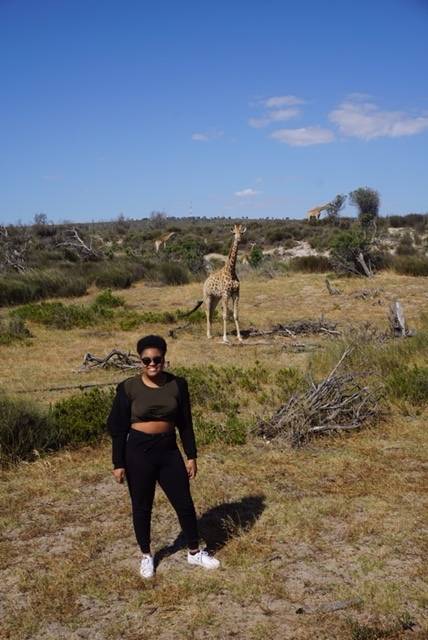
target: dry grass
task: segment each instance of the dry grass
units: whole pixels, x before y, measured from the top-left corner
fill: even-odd
[[[239,447],[209,446],[200,451],[199,475],[192,488],[206,543],[216,548],[223,567],[217,572],[204,572],[187,566],[175,516],[162,493],[157,493],[153,524],[153,538],[161,559],[154,582],[142,582],[138,575],[139,551],[135,543],[127,485],[117,485],[110,474],[110,449],[108,444],[61,452],[2,473],[1,494],[1,638],[43,640],[88,638],[96,640],[195,639],[210,638],[363,640],[371,637],[423,639],[428,631],[424,610],[428,602],[423,572],[424,541],[426,437],[423,430],[428,414],[402,416],[396,409],[382,426],[342,437],[322,438],[303,450],[283,450],[255,441]],[[242,282],[241,325],[267,326],[273,322],[324,315],[343,324],[369,319],[380,327],[386,325],[387,301],[399,295],[411,324],[417,325],[419,314],[427,307],[426,284],[417,279],[381,274],[374,285],[385,289],[385,304],[328,295],[321,275],[297,275],[266,281],[251,280]],[[118,379],[124,376],[106,372],[74,373],[85,351],[103,354],[113,347],[132,348],[140,332],[99,335],[81,330],[62,332],[31,327],[36,337],[30,347],[4,347],[1,369],[6,388],[29,388]],[[280,340],[267,347],[230,348],[205,340],[202,326],[170,343],[170,366],[233,361],[242,366],[253,366],[256,356],[263,366],[308,366],[308,354],[285,354]],[[199,284],[176,288],[136,287],[122,293],[130,304],[159,309],[189,306],[200,296]],[[355,597],[363,599],[360,606],[332,613],[295,614],[300,605],[314,606]],[[349,293],[365,285],[360,280],[341,280],[340,287]],[[56,399],[59,394],[37,393],[36,398],[47,402]],[[405,630],[399,618],[416,623],[412,630]],[[325,345],[327,338],[307,338]]]

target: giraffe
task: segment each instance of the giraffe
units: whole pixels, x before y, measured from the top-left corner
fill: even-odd
[[[249,265],[250,263],[250,258],[252,250],[257,243],[253,241],[249,243],[249,248],[246,252],[245,251],[241,257],[241,263],[244,264]]]
[[[157,253],[158,253],[162,245],[164,249],[166,247],[166,243],[170,238],[176,234],[176,232],[170,232],[162,235],[157,239],[154,241],[156,254]]]
[[[244,226],[235,224],[232,230],[234,238],[225,266],[208,276],[204,283],[203,292],[207,321],[207,337],[211,339],[211,326],[214,310],[221,299],[222,305],[223,329],[223,343],[229,343],[226,332],[226,323],[229,297],[233,302],[233,315],[237,333],[238,340],[242,342],[239,326],[238,315],[239,289],[240,285],[235,268],[239,243],[246,230]]]
[[[326,209],[329,205],[331,203],[326,203],[326,204],[316,207],[313,208],[307,211],[307,217],[309,221],[310,219],[314,218],[318,220],[320,217],[321,212]]]

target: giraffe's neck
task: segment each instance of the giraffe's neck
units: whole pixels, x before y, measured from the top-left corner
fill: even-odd
[[[236,275],[235,266],[237,257],[239,241],[235,238],[233,243],[229,252],[229,256],[224,268],[225,272],[229,273],[232,275]]]

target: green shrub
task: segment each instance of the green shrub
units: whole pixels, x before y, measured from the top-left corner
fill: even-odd
[[[401,256],[394,259],[392,263],[392,266],[395,272],[402,275],[421,276],[428,276],[428,257],[407,256],[409,257]]]
[[[49,297],[68,297],[84,295],[87,290],[87,282],[85,278],[70,274],[53,271],[32,271],[20,275],[8,276],[4,276],[0,278],[0,306],[20,304],[38,300]]]
[[[394,369],[386,378],[386,387],[391,399],[403,399],[418,405],[426,404],[428,400],[428,367],[421,367],[415,366],[411,368],[408,366],[402,365]]]
[[[162,262],[159,267],[159,274],[158,274],[160,281],[165,284],[176,285],[187,284],[189,281],[189,274],[186,268],[182,265],[178,263],[170,262]]]
[[[299,370],[293,367],[287,368],[281,368],[275,375],[275,382],[279,387],[281,391],[281,396],[282,394],[286,401],[291,395],[300,389],[304,383],[304,379],[302,375]]]
[[[227,417],[225,422],[218,420],[213,420],[206,417],[203,412],[196,410],[194,413],[194,426],[195,436],[198,444],[203,445],[214,443],[223,443],[231,445],[245,444],[251,426],[244,421],[235,416],[231,415]]]
[[[249,258],[249,262],[250,264],[253,268],[257,268],[262,261],[264,256],[261,248],[255,245],[256,246],[253,246],[250,252]]]
[[[292,271],[297,271],[309,273],[323,273],[332,270],[332,266],[328,257],[322,256],[316,256],[310,255],[308,256],[301,256],[295,257],[290,260],[289,266]]]
[[[126,268],[117,266],[117,267],[110,266],[100,271],[99,271],[95,279],[96,286],[100,288],[118,288],[122,289],[129,288],[131,285],[133,280],[132,275]]]
[[[35,459],[37,453],[44,450],[51,445],[54,429],[46,413],[29,401],[9,398],[1,392],[0,397],[0,462],[2,466],[16,462],[22,459],[29,460]]]
[[[14,316],[49,326],[59,329],[69,329],[75,327],[84,327],[89,326],[94,323],[96,314],[93,308],[89,306],[77,305],[66,305],[60,302],[44,302],[37,304],[31,304],[25,305],[13,311]],[[106,313],[109,309],[104,309],[102,313]]]
[[[111,289],[106,289],[96,296],[95,300],[93,305],[97,307],[105,307],[109,308],[122,306],[126,305],[124,299],[120,296],[116,296],[112,294]]]
[[[24,319],[13,317],[5,320],[0,320],[0,344],[6,345],[18,340],[26,340],[33,336],[26,325]]]
[[[55,443],[56,447],[67,445],[85,444],[99,439],[106,429],[106,421],[113,401],[114,389],[104,390],[96,388],[67,398],[56,403],[50,412],[50,418],[55,426]]]

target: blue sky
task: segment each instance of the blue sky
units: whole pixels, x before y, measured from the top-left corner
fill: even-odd
[[[114,219],[121,213],[130,218],[146,217],[155,209],[174,215],[273,217],[303,217],[307,209],[365,184],[381,192],[381,214],[427,212],[428,158],[428,0],[291,0],[142,1],[84,0],[0,0],[0,220],[4,223],[32,221],[35,213],[43,212],[52,220],[84,221]]]

